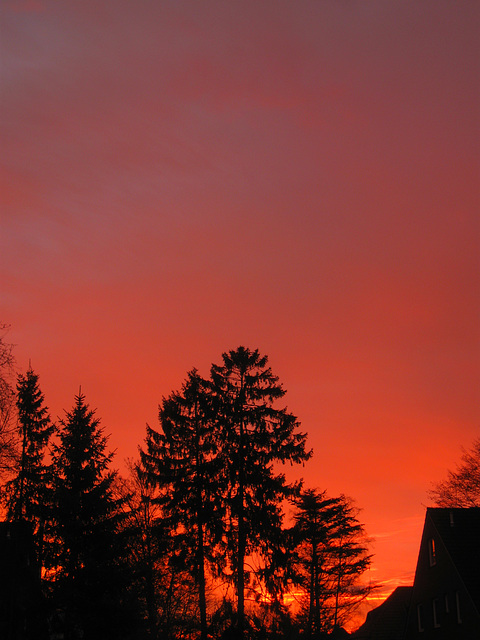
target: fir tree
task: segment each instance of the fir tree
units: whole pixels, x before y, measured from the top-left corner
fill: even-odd
[[[40,568],[43,560],[44,527],[50,501],[50,478],[49,467],[45,463],[45,451],[54,428],[51,423],[47,408],[44,404],[44,396],[40,389],[38,376],[30,366],[25,375],[19,374],[17,385],[17,397],[18,427],[21,444],[21,453],[17,475],[8,485],[9,498],[8,503],[8,520],[23,520],[30,523],[33,535],[36,559]]]
[[[295,578],[296,583],[305,588],[307,595],[307,609],[308,613],[305,628],[308,637],[312,637],[324,628],[321,616],[323,612],[325,601],[328,597],[324,570],[325,552],[328,543],[330,522],[338,506],[338,500],[327,498],[325,493],[312,490],[303,491],[296,503],[297,509],[295,515],[294,539],[296,543],[296,568],[298,573]]]
[[[118,504],[113,495],[114,472],[110,470],[113,454],[106,451],[107,439],[93,410],[86,404],[84,395],[80,392],[72,409],[60,423],[58,434],[59,442],[54,446],[53,463],[55,472],[54,487],[54,517],[51,523],[50,569],[56,603],[65,613],[65,636],[67,640],[82,634],[85,639],[118,637],[120,627],[125,619],[126,607],[122,607],[122,599],[125,595],[115,536],[118,529]]]
[[[21,439],[21,450],[20,465],[17,477],[12,482],[13,491],[9,506],[9,519],[23,519],[36,524],[44,505],[47,482],[47,469],[44,463],[45,450],[54,428],[50,420],[47,407],[44,406],[44,397],[39,386],[39,377],[30,367],[25,375],[18,375],[17,393],[18,427]]]
[[[224,500],[224,514],[227,531],[225,538],[226,550],[237,591],[237,636],[243,639],[245,623],[245,561],[247,556],[255,551],[267,560],[282,537],[281,533],[283,514],[281,504],[284,499],[292,496],[296,486],[287,483],[285,475],[277,470],[278,463],[303,463],[312,453],[305,451],[306,435],[298,431],[299,424],[295,416],[283,408],[276,408],[275,403],[286,395],[283,387],[267,365],[268,358],[243,347],[223,354],[223,364],[211,366],[212,387],[216,403],[216,422],[225,472],[223,496]]]
[[[370,587],[360,585],[359,580],[361,576],[371,563],[371,557],[367,552],[367,542],[363,525],[357,520],[355,508],[350,500],[344,496],[329,498],[326,493],[313,490],[304,490],[296,500],[295,525],[291,531],[294,548],[294,554],[290,561],[293,567],[290,574],[293,582],[304,590],[305,596],[300,616],[304,628],[308,637],[317,637],[323,633],[331,631],[345,620],[370,591]]]
[[[159,409],[160,433],[147,427],[146,451],[141,454],[149,479],[158,486],[163,497],[160,501],[164,517],[173,536],[178,558],[183,557],[184,565],[193,567],[198,590],[201,634],[202,640],[207,639],[206,564],[211,559],[215,541],[221,530],[222,521],[216,510],[219,492],[217,484],[218,472],[217,444],[212,424],[211,399],[207,382],[200,377],[196,370],[192,370],[188,375],[182,389],[163,399]]]

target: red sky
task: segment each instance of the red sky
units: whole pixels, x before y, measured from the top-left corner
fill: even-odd
[[[308,433],[315,458],[302,470],[307,485],[354,496],[369,534],[375,538],[372,578],[385,581],[387,591],[413,577],[429,487],[453,466],[480,431],[480,178],[479,2],[458,0],[186,1],[4,1],[0,9],[1,151],[0,320],[9,323],[20,371],[32,361],[54,418],[70,408],[80,385],[102,419],[120,467],[144,439],[146,421],[155,426],[158,401],[181,385],[187,371],[195,365],[205,376],[224,351],[244,344],[269,355],[272,368],[287,389],[286,402]]]

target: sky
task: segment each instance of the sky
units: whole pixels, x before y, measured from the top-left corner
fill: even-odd
[[[472,0],[269,0],[261,1],[4,0],[0,6],[0,288],[0,321],[9,324],[19,372],[33,364],[54,420],[71,407],[80,387],[102,421],[119,469],[144,441],[146,423],[156,427],[158,402],[181,384],[193,366],[206,376],[224,352],[242,345],[261,350],[286,390],[285,404],[299,419],[315,455],[299,472],[308,486],[351,496],[362,510],[359,517],[374,540],[371,579],[383,582],[383,595],[399,584],[412,584],[429,489],[452,469],[480,432],[480,89],[480,4]]]

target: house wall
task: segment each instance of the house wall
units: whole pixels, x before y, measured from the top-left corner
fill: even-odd
[[[431,518],[427,512],[424,530],[421,542],[407,627],[406,640],[422,639],[427,640],[467,640],[480,639],[480,616],[459,575],[452,560],[439,535]]]

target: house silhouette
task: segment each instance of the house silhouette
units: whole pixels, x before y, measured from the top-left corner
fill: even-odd
[[[368,613],[365,624],[352,636],[357,640],[480,640],[480,508],[427,508],[413,587],[401,587],[395,590],[383,604]]]

